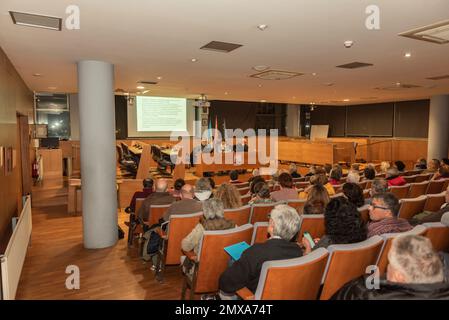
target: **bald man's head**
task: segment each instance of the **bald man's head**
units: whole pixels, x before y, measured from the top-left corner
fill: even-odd
[[[193,199],[194,197],[194,187],[192,185],[186,184],[182,187],[181,192],[181,197],[184,199]]]
[[[168,184],[166,180],[162,179],[158,179],[156,183],[156,192],[166,192],[168,187]]]

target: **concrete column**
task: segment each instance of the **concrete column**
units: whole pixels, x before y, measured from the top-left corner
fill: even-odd
[[[114,66],[110,63],[99,61],[84,60],[77,63],[78,77],[78,98],[79,106],[81,161],[82,202],[83,215],[83,227],[84,247],[90,249],[104,248],[115,245],[118,239],[116,172],[115,129],[114,86]]]
[[[440,95],[438,96],[433,96],[430,101],[429,120],[428,147],[428,160],[434,159],[439,159],[448,157],[449,145],[449,95]]]

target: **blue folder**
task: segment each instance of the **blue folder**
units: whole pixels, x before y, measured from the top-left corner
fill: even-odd
[[[224,249],[231,257],[234,261],[235,261],[239,260],[243,252],[251,246],[246,243],[247,242],[242,242],[235,244],[224,248]]]

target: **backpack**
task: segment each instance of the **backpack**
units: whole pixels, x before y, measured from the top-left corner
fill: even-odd
[[[143,236],[144,240],[144,243],[142,253],[142,259],[145,261],[149,261],[151,260],[153,256],[157,254],[162,244],[162,239],[158,233],[157,233],[155,229],[159,227],[155,227],[145,232]]]

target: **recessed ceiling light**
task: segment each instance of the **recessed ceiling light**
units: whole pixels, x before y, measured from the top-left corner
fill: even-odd
[[[145,87],[143,86],[137,86],[137,89],[145,89]]]
[[[258,84],[258,86],[260,89],[263,85],[262,84]]]
[[[265,100],[260,100],[261,103],[265,103],[267,101]]]
[[[57,89],[57,87],[55,86],[49,86],[48,89],[53,90]]]
[[[33,76],[37,77],[41,77],[43,75],[40,73],[34,73]]]
[[[162,78],[162,76],[158,76],[157,79],[157,80],[161,80]]]
[[[264,24],[261,24],[256,27],[261,31],[263,31],[268,28],[268,25]]]
[[[345,99],[342,101],[347,102],[351,101],[349,100],[351,99]]]
[[[257,65],[259,66],[254,66],[253,69],[257,71],[264,71],[270,68],[269,66],[263,65]]]
[[[151,90],[145,90],[141,93],[144,94],[145,94]]]
[[[355,41],[349,40],[348,40],[344,42],[344,46],[347,48],[351,48],[353,46],[354,42]]]
[[[396,86],[401,86],[401,83],[400,82],[396,82]]]
[[[226,95],[228,95],[228,92],[223,93]]]
[[[408,52],[404,54],[405,59],[406,58],[409,58],[413,55],[409,52]]]
[[[196,62],[199,60],[195,58],[193,58],[192,57],[191,62]]]
[[[318,74],[314,72],[313,74],[312,72],[312,76],[316,76]]]

